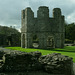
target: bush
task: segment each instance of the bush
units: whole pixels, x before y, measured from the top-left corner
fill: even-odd
[[[65,39],[65,43],[73,43],[73,41],[68,39]]]

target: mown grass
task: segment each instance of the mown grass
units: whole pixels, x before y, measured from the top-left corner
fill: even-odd
[[[59,48],[51,49],[46,50],[48,49],[39,49],[27,48],[27,49],[19,47],[6,47],[7,49],[16,50],[17,50],[25,52],[31,52],[38,51],[42,53],[42,55],[45,55],[53,53],[61,53],[62,55],[66,55],[73,58],[73,62],[75,63],[75,46],[67,46],[62,49]]]

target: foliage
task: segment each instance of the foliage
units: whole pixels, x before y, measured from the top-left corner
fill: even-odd
[[[27,52],[31,52],[38,51],[42,53],[42,55],[45,55],[53,53],[61,53],[62,55],[66,55],[72,57],[73,57],[73,61],[75,62],[75,46],[67,46],[62,49],[58,48],[52,49],[46,50],[48,49],[37,49],[27,48],[27,49],[19,47],[6,47],[7,49],[16,50]]]
[[[73,43],[73,41],[68,39],[65,39],[65,43],[69,43],[67,44],[72,43]]]
[[[11,34],[15,33],[16,34],[20,34],[20,32],[17,32],[19,31],[14,28],[5,26],[0,26],[0,34],[8,35]]]
[[[20,46],[21,37],[21,33],[17,30],[15,28],[4,26],[0,26],[0,46],[9,46],[11,42],[11,46]]]
[[[75,40],[75,24],[73,23],[71,24],[65,24],[65,38],[73,41]]]

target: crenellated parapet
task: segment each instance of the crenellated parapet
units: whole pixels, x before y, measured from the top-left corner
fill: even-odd
[[[37,14],[37,18],[40,19],[44,19],[47,18],[45,19],[49,18],[49,8],[45,6],[40,6],[38,9]]]
[[[61,17],[61,9],[59,8],[54,8],[53,11],[53,18],[55,18],[56,19]]]

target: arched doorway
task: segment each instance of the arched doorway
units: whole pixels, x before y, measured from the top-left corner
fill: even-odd
[[[22,34],[22,48],[25,48],[25,34]]]
[[[7,36],[7,41],[6,39],[7,46],[12,46],[13,44],[12,40],[12,36],[10,35],[11,36]]]

